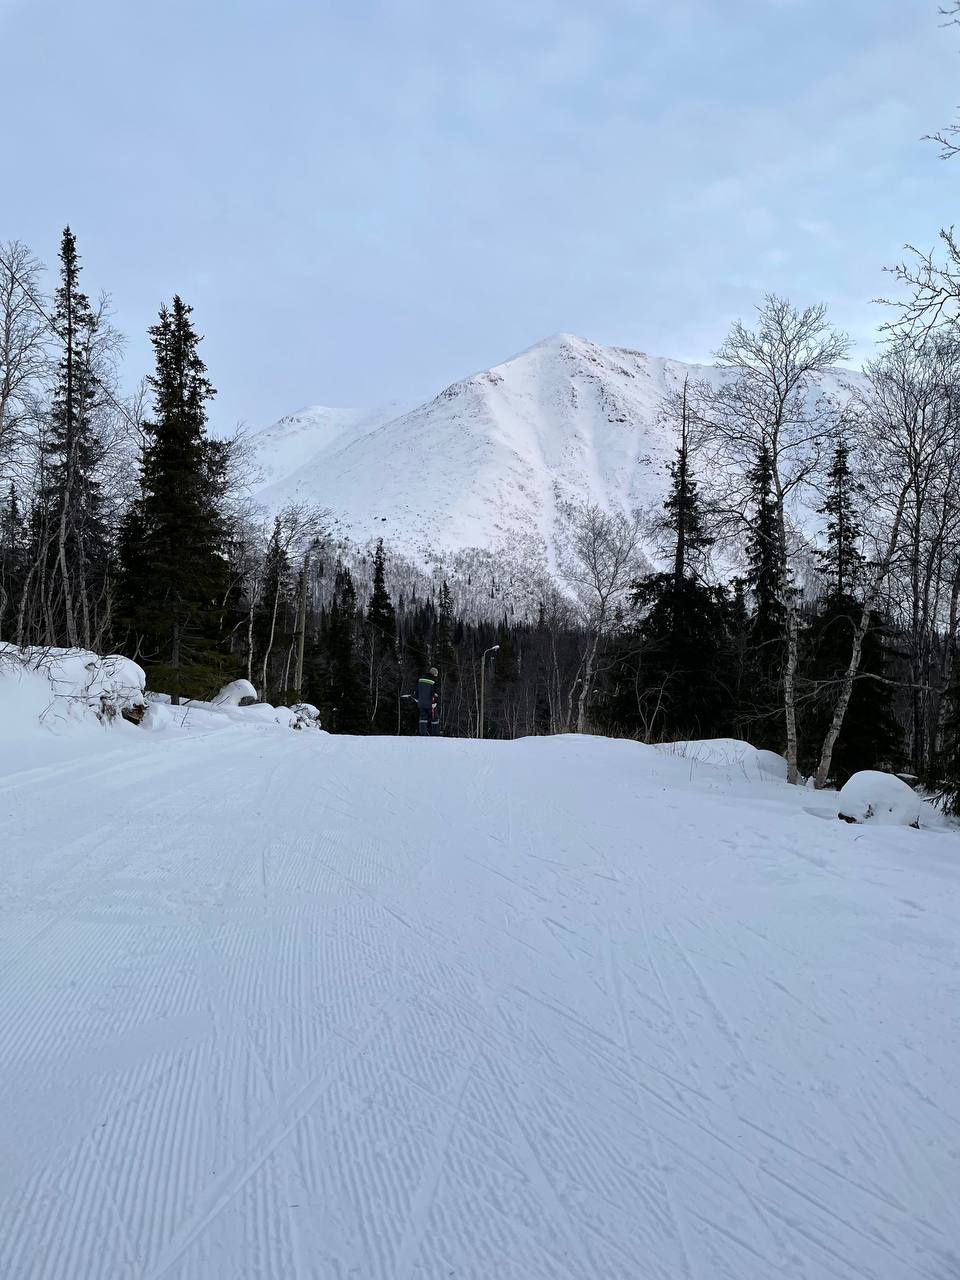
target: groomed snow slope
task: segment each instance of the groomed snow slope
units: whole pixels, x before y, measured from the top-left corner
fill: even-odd
[[[451,385],[429,402],[393,417],[326,409],[301,411],[251,438],[266,481],[257,496],[270,510],[295,500],[330,506],[347,534],[361,544],[381,534],[393,548],[417,559],[470,548],[504,549],[529,558],[531,541],[549,551],[555,549],[563,502],[590,502],[614,512],[661,502],[668,482],[667,464],[676,447],[676,429],[660,420],[664,398],[681,387],[685,377],[715,382],[724,375],[714,366],[687,364],[622,348],[601,346],[574,335],[558,334],[496,366]],[[821,388],[845,400],[853,376],[837,371],[826,376]]]
[[[748,773],[621,742],[576,738],[499,743],[344,738],[233,724],[218,733],[104,731],[79,751],[21,771],[13,754],[0,761],[0,1274],[7,1280],[302,1280],[466,1280],[935,1280],[960,1275],[958,841],[954,833],[856,827],[823,819],[837,803]]]

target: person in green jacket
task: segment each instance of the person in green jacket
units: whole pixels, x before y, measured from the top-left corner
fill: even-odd
[[[438,671],[436,667],[430,667],[428,675],[420,677],[417,686],[417,701],[419,713],[419,736],[440,736],[440,717]]]

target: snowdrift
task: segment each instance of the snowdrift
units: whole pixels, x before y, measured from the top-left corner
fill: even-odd
[[[755,747],[744,741],[733,739],[714,739],[710,740],[693,740],[662,744],[656,748],[660,751],[699,763],[733,768],[746,774],[772,780],[777,779],[785,781],[787,777],[787,762],[785,758],[773,752]]]
[[[309,702],[290,707],[276,707],[256,701],[257,691],[247,679],[230,682],[211,702],[188,700],[176,709],[170,705],[170,695],[145,691],[145,673],[139,665],[122,655],[100,656],[83,648],[19,647],[0,642],[0,737],[11,749],[16,743],[50,732],[59,733],[82,726],[99,727],[129,722],[152,732],[175,729],[222,728],[234,724],[249,726],[264,724],[299,730],[320,730],[320,711]]]
[[[0,720],[0,733],[7,737],[34,733],[41,727],[55,731],[77,724],[110,724],[122,718],[138,723],[145,712],[145,674],[132,660],[119,655],[99,656],[88,650],[76,648],[19,647],[0,642],[0,701],[4,710]]]
[[[257,690],[248,680],[242,679],[228,683],[211,701],[186,699],[178,707],[171,706],[169,694],[147,693],[148,707],[144,722],[146,728],[153,732],[176,728],[187,729],[224,727],[229,724],[246,726],[275,725],[298,730],[321,730],[320,711],[312,704],[300,703],[290,707],[273,705],[257,701]]]

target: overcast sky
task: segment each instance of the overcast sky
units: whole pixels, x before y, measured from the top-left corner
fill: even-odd
[[[124,375],[132,384],[150,364],[144,330],[174,291],[192,303],[218,396],[215,424],[261,426],[305,404],[367,405],[422,396],[560,330],[657,354],[704,358],[718,346],[729,323],[773,289],[803,303],[821,299],[866,352],[879,317],[869,299],[893,287],[881,270],[908,240],[929,247],[940,225],[957,220],[960,161],[945,165],[920,137],[950,120],[960,99],[960,28],[942,29],[935,0],[162,0],[0,0],[5,127],[0,178],[0,239],[19,238],[52,265],[63,224],[77,232],[88,291],[112,294],[117,325],[130,337]]]

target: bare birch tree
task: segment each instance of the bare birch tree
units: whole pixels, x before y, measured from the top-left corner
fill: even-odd
[[[954,511],[946,520],[952,528],[960,498],[957,491],[960,457],[960,416],[951,370],[953,355],[939,346],[921,348],[904,339],[866,369],[867,387],[857,398],[854,417],[861,474],[867,489],[872,525],[870,533],[872,548],[860,621],[855,631],[849,662],[839,685],[837,698],[820,754],[814,782],[819,789],[828,784],[834,750],[859,673],[863,644],[882,594],[891,582],[909,585],[908,615],[917,618],[917,626],[929,629],[937,625],[931,613],[940,611],[929,594],[924,602],[924,527],[929,528],[931,507],[940,504]],[[952,487],[952,494],[936,496],[945,476]]]
[[[639,515],[629,516],[621,512],[610,514],[595,504],[565,507],[561,512],[565,522],[558,559],[561,577],[571,592],[586,636],[576,702],[576,732],[587,732],[589,704],[593,693],[602,642],[617,624],[628,602],[632,585],[645,567],[641,554],[642,525]]]
[[[38,310],[35,299],[40,293],[39,280],[40,264],[23,244],[14,241],[0,245],[0,486],[4,489],[12,482],[23,481],[33,450],[28,440],[31,425],[36,422],[40,385],[47,371],[49,362],[46,321]]]
[[[821,378],[848,354],[849,338],[829,325],[823,304],[799,309],[786,300],[769,294],[758,310],[757,324],[752,330],[737,320],[717,354],[718,362],[734,376],[706,395],[701,404],[705,431],[722,484],[727,508],[745,518],[746,506],[743,479],[763,452],[770,461],[776,509],[777,560],[781,602],[785,613],[784,712],[789,780],[795,783],[799,777],[795,686],[799,643],[799,623],[790,557],[788,506],[791,496],[813,479],[819,467],[824,446],[835,430],[838,410],[818,385]]]

